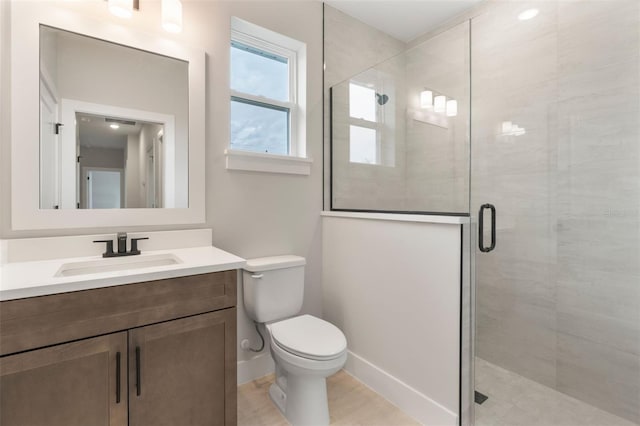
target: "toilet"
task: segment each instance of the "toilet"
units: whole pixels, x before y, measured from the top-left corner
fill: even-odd
[[[259,258],[247,260],[243,276],[244,305],[247,315],[255,321],[264,324],[267,331],[271,354],[276,365],[276,379],[269,389],[270,397],[289,422],[294,426],[313,425],[329,425],[329,415],[326,387],[326,378],[340,370],[345,364],[347,357],[347,341],[342,331],[332,324],[319,318],[309,315],[297,315],[302,307],[304,291],[304,273],[305,259],[297,256],[288,255]]]

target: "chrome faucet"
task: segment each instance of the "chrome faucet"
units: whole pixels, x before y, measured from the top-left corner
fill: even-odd
[[[138,255],[142,253],[137,246],[138,241],[143,240],[148,240],[148,237],[135,238],[131,238],[131,247],[130,251],[127,251],[127,232],[117,232],[117,252],[114,252],[113,247],[113,240],[96,240],[92,242],[97,243],[106,243],[106,250],[101,256],[105,258],[112,257],[125,256]]]

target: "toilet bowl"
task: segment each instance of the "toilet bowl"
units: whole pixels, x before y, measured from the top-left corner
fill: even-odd
[[[276,380],[269,390],[271,398],[292,425],[322,425],[329,424],[329,414],[326,389],[326,378],[334,374],[344,366],[347,358],[346,338],[338,328],[327,322],[310,315],[304,315],[266,325],[269,336],[272,357],[276,365]]]
[[[258,323],[264,323],[270,345],[270,352],[276,367],[276,380],[269,390],[270,397],[289,422],[294,426],[321,425],[329,425],[329,413],[326,388],[326,378],[340,370],[347,361],[347,341],[342,331],[331,323],[310,315],[294,316],[301,310],[304,285],[304,258],[293,256],[276,256],[272,257],[248,260],[243,276],[244,303],[247,314]]]

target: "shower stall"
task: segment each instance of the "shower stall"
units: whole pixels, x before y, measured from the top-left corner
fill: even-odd
[[[325,178],[325,210],[469,217],[472,229],[470,257],[473,342],[474,365],[463,371],[477,392],[475,408],[463,424],[490,425],[640,425],[640,3],[636,0],[586,1],[486,1],[466,15],[407,43],[377,35],[375,40],[344,40],[358,45],[359,57],[350,59],[350,67],[336,66],[344,48],[326,41],[349,18],[325,6],[325,47],[328,131]]]

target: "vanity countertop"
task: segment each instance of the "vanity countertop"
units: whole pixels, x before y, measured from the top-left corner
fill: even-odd
[[[5,263],[0,265],[0,301],[10,300],[83,290],[193,275],[243,268],[245,264],[245,260],[230,253],[211,246],[162,250],[150,250],[136,256],[130,256],[129,259],[143,260],[153,257],[171,256],[178,259],[178,263],[167,265],[82,274],[70,276],[56,276],[65,265],[96,261],[100,261],[102,256],[93,256]]]

